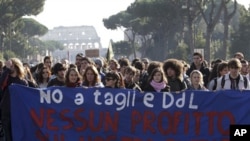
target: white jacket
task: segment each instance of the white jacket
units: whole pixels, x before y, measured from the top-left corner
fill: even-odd
[[[222,89],[222,84],[221,84],[223,76],[222,76],[218,79],[217,80],[217,85],[216,90],[223,90],[221,89],[230,90],[231,88],[231,81],[229,77],[229,73],[224,75],[226,76],[224,77],[225,79],[224,87]],[[245,79],[247,82],[247,87],[245,88],[244,84],[244,80],[243,76],[241,75],[240,74],[240,79],[238,85],[238,89],[241,90],[250,90],[250,84],[248,79]]]

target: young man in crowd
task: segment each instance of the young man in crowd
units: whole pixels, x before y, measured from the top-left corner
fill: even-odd
[[[221,77],[217,80],[217,86],[216,90],[220,90],[225,89],[230,90],[249,90],[250,88],[249,80],[244,76],[240,74],[240,73],[242,66],[242,65],[239,59],[233,58],[228,63],[229,73],[228,73]]]
[[[203,57],[201,53],[195,52],[193,55],[193,62],[192,62],[190,67],[187,71],[186,73],[190,78],[190,73],[194,70],[199,70],[203,75],[204,86],[207,86],[210,73],[210,72],[209,68],[205,65],[205,63],[203,59]]]

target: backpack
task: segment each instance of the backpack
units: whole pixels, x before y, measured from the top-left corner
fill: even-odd
[[[222,78],[221,83],[221,87],[223,90],[225,83],[225,74]],[[243,75],[244,82],[244,86],[246,89],[248,85],[248,81],[246,77],[244,76]],[[217,83],[217,82],[216,81],[216,83]]]
[[[212,90],[216,90],[216,87],[217,87],[217,77],[212,80],[214,81],[214,85],[213,85]],[[224,80],[225,81],[225,80]],[[224,82],[225,83],[225,82]],[[224,85],[224,84],[223,84]],[[223,86],[224,87],[224,86]]]

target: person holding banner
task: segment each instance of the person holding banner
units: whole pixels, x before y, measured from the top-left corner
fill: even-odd
[[[155,68],[149,77],[148,82],[144,90],[144,91],[149,92],[170,92],[170,85],[169,87],[168,82],[162,69],[160,68]]]
[[[0,88],[2,92],[1,95],[2,99],[0,104],[1,110],[1,116],[2,124],[5,136],[5,141],[12,141],[11,127],[10,112],[11,112],[10,107],[10,94],[8,88],[12,83],[28,86],[28,83],[26,79],[25,81],[25,73],[23,65],[19,58],[12,58],[5,63],[6,68],[3,73],[3,74],[0,78]]]
[[[82,82],[82,78],[80,74],[77,69],[78,68],[69,68],[66,73],[65,78],[65,86],[68,87],[74,88],[76,87],[80,87]]]

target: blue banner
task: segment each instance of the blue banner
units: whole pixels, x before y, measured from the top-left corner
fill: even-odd
[[[250,95],[249,91],[221,91],[215,92],[193,91],[187,91],[179,94],[165,93],[153,93],[149,92],[141,93],[132,90],[120,89],[92,88],[77,88],[55,87],[44,89],[35,89],[13,84],[10,88],[11,96],[11,110],[13,141],[202,141],[212,140],[215,141],[229,141],[229,124],[250,124]]]

